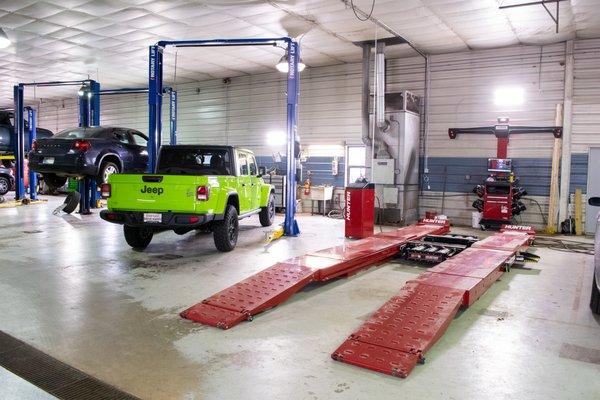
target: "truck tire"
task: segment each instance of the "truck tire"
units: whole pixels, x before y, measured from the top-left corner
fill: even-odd
[[[223,220],[215,221],[213,226],[214,230],[213,235],[215,245],[218,250],[222,252],[228,252],[234,249],[236,245],[238,236],[239,228],[238,213],[234,206],[227,204]]]
[[[71,214],[78,207],[80,202],[81,196],[79,192],[73,191],[75,192],[70,192],[66,197],[63,203],[64,205],[62,211],[68,214]]]
[[[142,250],[146,248],[150,243],[153,237],[153,232],[151,228],[145,227],[135,227],[127,225],[124,225],[124,234],[126,242],[135,250]]]
[[[590,304],[590,308],[591,308],[593,313],[598,314],[600,314],[600,290],[599,292],[598,287],[594,274],[593,282],[591,298]]]
[[[0,176],[0,195],[5,195],[10,189],[10,183],[9,179],[3,176]]]
[[[98,177],[97,175],[96,180],[97,184],[108,183],[108,176],[109,176],[114,173],[119,173],[120,171],[119,167],[115,163],[108,161],[104,161],[101,166],[99,170]]]
[[[271,226],[273,224],[275,215],[275,202],[273,193],[270,193],[268,201],[267,206],[262,208],[259,214],[259,218],[260,222],[263,227]]]

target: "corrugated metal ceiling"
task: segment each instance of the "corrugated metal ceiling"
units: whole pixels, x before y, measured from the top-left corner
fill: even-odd
[[[373,39],[376,33],[374,23],[358,21],[352,11],[341,0],[283,0],[279,1],[237,0],[186,1],[110,0],[1,0],[0,5],[0,25],[15,44],[0,51],[0,106],[11,106],[13,84],[26,81],[71,80],[89,77],[97,79],[107,88],[145,85],[147,78],[147,46],[160,39],[302,35],[302,57],[309,67],[360,61],[361,51],[351,42]],[[436,54],[475,49],[492,48],[516,44],[550,44],[573,38],[600,37],[600,8],[597,0],[570,0],[560,2],[561,17],[560,33],[555,34],[553,22],[540,5],[499,11],[499,5],[520,3],[525,0],[376,0],[373,15],[397,31],[426,53]],[[282,54],[281,48],[186,49],[177,56],[177,83],[265,72],[270,71]],[[35,92],[36,97],[61,97],[73,89],[58,89],[40,89]],[[168,81],[173,79],[175,53],[170,49],[165,60]],[[391,55],[398,58],[412,53],[405,46],[396,46]],[[371,0],[355,0],[353,4],[364,10],[370,10]],[[390,36],[379,28],[378,36]],[[29,98],[35,93],[29,90]]]

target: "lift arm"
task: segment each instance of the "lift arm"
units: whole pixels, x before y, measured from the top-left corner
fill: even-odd
[[[505,124],[499,124],[497,125],[484,127],[462,128],[448,128],[448,134],[451,139],[455,139],[458,134],[492,134],[498,139],[497,150],[497,158],[507,158],[508,145],[509,141],[509,136],[515,134],[552,133],[556,139],[562,137],[563,128],[558,126],[539,127],[531,126],[513,126]]]
[[[525,126],[496,125],[496,126],[465,128],[449,128],[448,133],[450,138],[455,139],[458,134],[492,134],[499,138],[505,137],[514,134],[552,133],[557,138],[562,137],[562,127],[554,126],[545,127]],[[508,127],[506,128],[500,128],[502,127]]]

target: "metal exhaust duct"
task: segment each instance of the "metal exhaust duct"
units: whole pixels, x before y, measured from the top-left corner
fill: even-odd
[[[371,45],[364,43],[363,46],[362,71],[362,140],[365,145],[370,148],[372,145],[369,126],[369,118],[370,112],[369,108],[370,82],[369,83]]]
[[[385,119],[385,87],[386,89],[385,80],[385,43],[379,41],[377,44],[375,59],[376,77],[376,100],[375,104],[376,108],[376,123],[379,129],[383,131],[387,130],[389,126],[389,122]]]

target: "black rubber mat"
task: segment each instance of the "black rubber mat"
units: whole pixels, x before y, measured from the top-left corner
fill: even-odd
[[[0,366],[56,397],[60,399],[70,400],[75,399],[88,400],[133,400],[138,398],[122,391],[64,363],[5,333],[0,330]]]

